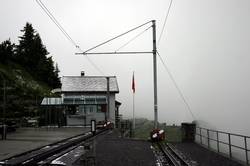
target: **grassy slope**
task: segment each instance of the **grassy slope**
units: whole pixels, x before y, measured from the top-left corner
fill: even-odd
[[[0,74],[4,76],[6,83],[6,117],[9,118],[16,118],[26,116],[35,116],[36,113],[37,115],[37,104],[39,104],[44,96],[49,96],[50,94],[50,90],[48,86],[38,81],[34,80],[32,76],[20,66],[16,64],[12,63],[7,65],[4,65],[0,63]],[[3,82],[1,77],[0,79],[0,96],[2,96],[2,90]],[[0,113],[2,110],[2,97],[0,99]],[[2,118],[2,114],[0,114],[0,119]]]
[[[38,93],[33,95],[38,95],[47,94],[49,93],[49,89],[48,86],[43,83],[40,82],[33,79],[31,75],[27,72],[20,66],[14,63],[8,64],[9,65],[4,65],[0,63],[0,71],[2,75],[4,75],[5,78],[7,82],[6,84],[9,85],[25,89],[32,92],[34,92]]]

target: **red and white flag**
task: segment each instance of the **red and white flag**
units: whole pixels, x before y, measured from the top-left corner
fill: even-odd
[[[135,92],[135,85],[134,74],[133,72],[132,81],[132,88],[134,94]]]

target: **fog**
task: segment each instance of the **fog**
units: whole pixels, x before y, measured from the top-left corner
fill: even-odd
[[[158,58],[158,87],[159,109],[159,121],[169,124],[179,124],[184,121],[189,122],[196,120],[201,126],[241,134],[250,135],[249,109],[250,105],[250,49],[249,45],[250,41],[250,0],[209,0],[200,1],[196,0],[182,1],[174,0],[170,12],[162,38],[157,49],[167,65],[184,95],[195,117],[193,119],[162,64]],[[72,1],[52,0],[54,1],[44,0],[42,1],[81,48],[85,50],[147,21],[155,19],[157,28],[157,37],[158,39],[170,1],[166,0],[104,0],[76,0]],[[0,42],[10,38],[12,42],[18,43],[18,36],[22,35],[20,31],[28,20],[39,33],[50,54],[58,64],[61,71],[60,75],[80,75],[80,71],[84,70],[87,75],[101,75],[84,56],[76,55],[77,50],[58,29],[55,25],[45,14],[34,0],[19,1],[15,0],[0,0]],[[102,71],[106,75],[117,75],[120,92],[116,97],[122,104],[120,109],[125,118],[130,118],[132,114],[132,96],[131,83],[133,70],[135,72],[136,90],[135,99],[136,117],[144,117],[153,120],[153,87],[152,54],[140,55],[94,55],[88,56]],[[152,31],[151,28],[121,51],[152,51]],[[114,51],[137,34],[148,27],[145,27],[131,34],[102,47],[94,51]]]

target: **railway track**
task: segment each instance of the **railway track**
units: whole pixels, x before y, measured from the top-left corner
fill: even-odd
[[[177,153],[175,149],[170,145],[166,143],[164,143],[158,142],[157,145],[160,151],[161,151],[163,155],[165,160],[162,163],[162,165],[173,166],[191,166],[191,164],[190,164],[185,160],[183,158],[179,153]]]
[[[23,165],[27,166],[34,165],[70,165],[82,156],[88,149],[89,147],[88,142],[96,137],[100,135],[105,134],[109,131],[108,129],[104,129],[102,130],[97,130],[96,134],[94,135],[90,132],[89,132],[65,139],[58,142],[47,145],[39,148],[22,153],[11,157],[2,161],[0,161],[0,166],[16,166]]]

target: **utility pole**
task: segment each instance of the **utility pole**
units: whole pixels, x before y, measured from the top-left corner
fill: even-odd
[[[156,22],[154,19],[143,24],[129,30],[128,31],[114,37],[89,49],[85,51],[80,53],[76,53],[76,55],[80,55],[78,54],[85,55],[91,55],[110,54],[151,54],[152,52],[153,56],[153,75],[154,93],[154,107],[153,105],[154,113],[154,129],[157,129],[158,127],[158,111],[157,92],[157,62],[156,55],[157,57],[156,39]],[[118,38],[131,32],[148,24],[151,23],[152,23],[153,39],[153,51],[134,51],[122,52],[118,51],[112,52],[88,52],[95,49],[101,46]],[[109,103],[109,98],[108,101]],[[106,114],[105,117],[106,119]],[[108,94],[107,96],[109,96]]]
[[[154,88],[154,128],[157,129],[158,127],[158,109],[157,92],[157,61],[156,56],[157,52],[156,43],[156,27],[155,20],[152,20],[152,24],[153,40],[153,72]]]

